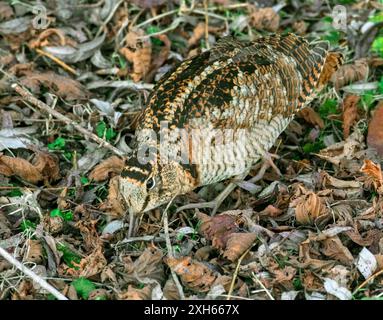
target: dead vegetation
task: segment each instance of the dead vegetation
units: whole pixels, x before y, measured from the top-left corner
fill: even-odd
[[[331,10],[338,1],[259,1],[260,4],[226,0],[199,1],[109,0],[95,2],[77,1],[70,8],[64,0],[45,3],[46,15],[38,16],[32,12],[34,3],[0,1],[0,247],[31,270],[33,275],[18,270],[17,261],[0,256],[0,299],[46,299],[66,297],[72,299],[275,299],[382,299],[383,295],[383,108],[383,60],[382,1],[341,1],[347,9],[347,29],[342,31],[334,27]],[[164,231],[164,206],[141,217],[134,237],[127,237],[129,221],[111,180],[122,171],[125,157],[129,155],[137,117],[156,81],[180,61],[209,48],[222,36],[230,34],[246,41],[271,32],[295,32],[311,40],[326,39],[346,56],[344,66],[331,77],[330,83],[305,111],[300,113],[271,150],[280,156],[275,162],[282,174],[281,178],[271,169],[257,184],[243,180],[221,206],[220,213],[213,217],[205,210],[177,211],[184,203],[210,201],[228,182],[201,188],[190,194],[176,198],[167,209]],[[14,90],[15,82],[26,94]]]

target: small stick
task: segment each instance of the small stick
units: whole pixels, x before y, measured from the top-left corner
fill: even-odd
[[[203,1],[205,13],[205,44],[207,49],[210,49],[209,40],[209,23],[208,6],[208,1],[210,0],[205,0]]]
[[[226,300],[230,300],[232,296],[232,291],[233,293],[235,283],[239,270],[240,265],[243,259],[247,254],[250,251],[251,247],[247,249],[238,260],[236,268],[234,273],[233,276],[229,291]]]
[[[64,62],[51,54],[40,49],[36,48],[35,51],[41,55],[48,57],[50,59],[56,63],[64,69],[77,76],[78,76],[78,74],[76,70],[69,66]]]
[[[0,255],[4,257],[7,261],[13,265],[22,272],[28,276],[35,282],[43,288],[53,295],[59,300],[68,300],[68,298],[66,297],[46,281],[39,276],[31,270],[25,266],[17,260],[5,250],[1,247],[0,248]]]
[[[369,277],[360,285],[356,288],[352,294],[354,295],[361,289],[369,282],[374,279],[381,274],[383,274],[383,269],[381,269],[381,270],[377,272]]]
[[[56,118],[64,122],[69,125],[71,125],[78,131],[92,140],[96,142],[120,156],[123,156],[123,153],[115,147],[110,144],[93,133],[87,130],[67,117],[63,115],[40,100],[35,97],[29,92],[18,84],[14,83],[11,87],[23,98],[28,102],[37,107],[47,112],[52,115]]]
[[[266,293],[268,295],[271,300],[275,300],[275,299],[270,292],[258,278],[253,271],[252,274],[253,277]]]
[[[168,204],[163,213],[163,217],[164,231],[166,241],[166,245],[169,257],[171,258],[175,257],[173,255],[172,248],[170,240],[169,232],[168,215],[167,213],[168,209],[173,201],[175,197],[173,197],[173,198]],[[183,290],[183,289],[175,271],[171,268],[170,269],[173,278],[173,280],[178,290],[181,299],[185,301],[185,296]]]

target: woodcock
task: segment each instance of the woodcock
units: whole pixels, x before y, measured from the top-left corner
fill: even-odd
[[[139,118],[136,134],[136,146],[133,154],[127,161],[126,166],[118,179],[118,188],[131,215],[141,213],[157,207],[168,202],[177,195],[184,194],[198,187],[227,179],[236,176],[246,175],[252,166],[261,159],[267,158],[268,151],[296,114],[310,102],[338,68],[343,60],[340,53],[330,51],[328,42],[308,43],[304,38],[291,34],[285,35],[275,34],[249,42],[242,42],[229,37],[221,38],[212,49],[180,63],[176,69],[162,77],[149,97],[147,104]]]

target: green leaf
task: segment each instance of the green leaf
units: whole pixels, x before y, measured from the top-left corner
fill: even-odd
[[[20,189],[17,188],[7,193],[8,198],[9,197],[17,197],[22,196],[22,193]]]
[[[375,98],[374,96],[374,92],[372,91],[366,91],[361,97],[362,104],[369,110],[373,103]]]
[[[103,121],[102,121],[98,123],[96,127],[96,132],[98,136],[98,137],[102,138],[104,137],[104,133],[106,129],[106,123]]]
[[[80,180],[83,185],[89,184],[89,179],[85,177],[81,177]]]
[[[72,284],[76,290],[77,294],[84,299],[87,300],[89,297],[90,292],[96,289],[96,287],[94,283],[87,279],[83,277],[81,277],[72,282]]]
[[[32,222],[32,221],[25,219],[21,222],[20,227],[23,232],[26,231],[34,231],[36,228],[37,224]]]
[[[378,86],[378,90],[379,94],[383,94],[383,76],[382,76],[379,82]]]
[[[81,258],[80,256],[73,252],[64,245],[60,244],[57,245],[57,250],[63,253],[62,258],[66,265],[76,270],[80,269],[78,267],[73,264],[74,263],[79,264],[81,260]]]
[[[325,34],[324,39],[329,41],[332,45],[336,45],[338,44],[340,39],[341,39],[341,36],[339,31],[331,31],[326,35]]]
[[[159,32],[162,30],[159,27],[155,26],[151,26],[147,28],[146,31],[147,34],[154,34]],[[151,43],[156,46],[161,46],[163,43],[160,39],[153,37],[151,37]]]
[[[108,128],[106,131],[105,138],[108,142],[109,141],[115,137],[116,135],[115,130],[114,132],[113,128]]]
[[[337,113],[337,101],[333,99],[327,99],[319,108],[319,113],[322,118],[326,118],[328,115]]]
[[[383,36],[380,36],[375,39],[372,44],[372,51],[377,53],[378,54],[382,57],[383,57]]]
[[[74,217],[73,214],[73,212],[71,211],[67,211],[69,212],[65,212],[63,216],[64,220],[67,221],[72,221]]]
[[[64,138],[60,137],[57,137],[54,142],[48,144],[48,149],[51,150],[60,150],[64,149],[66,142]]]
[[[53,210],[50,213],[50,217],[58,217],[56,216],[63,218],[63,215],[60,209],[57,208]]]

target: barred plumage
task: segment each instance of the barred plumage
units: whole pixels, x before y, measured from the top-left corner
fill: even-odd
[[[149,98],[148,102],[139,119],[136,135],[137,147],[134,154],[129,160],[119,180],[120,190],[131,212],[137,213],[146,211],[169,201],[173,196],[188,192],[199,186],[220,181],[244,172],[266,154],[269,149],[297,112],[306,106],[315,96],[342,62],[340,53],[330,52],[328,42],[309,44],[305,39],[292,34],[276,35],[260,38],[252,42],[241,42],[230,37],[223,38],[210,50],[183,62],[173,71],[164,76],[157,84]],[[216,129],[231,130],[234,140],[219,142],[215,136],[215,142],[209,145],[202,155],[197,152],[201,146],[200,140],[192,140],[197,136],[205,138]],[[168,144],[161,142],[156,134],[169,135]],[[185,148],[188,159],[182,158],[182,151],[177,153],[176,146]],[[171,161],[164,161],[164,154],[168,155],[173,153]],[[183,129],[182,134],[173,134],[178,129]],[[200,162],[199,156],[205,157],[205,162]],[[148,160],[145,164],[142,160],[145,155]]]

